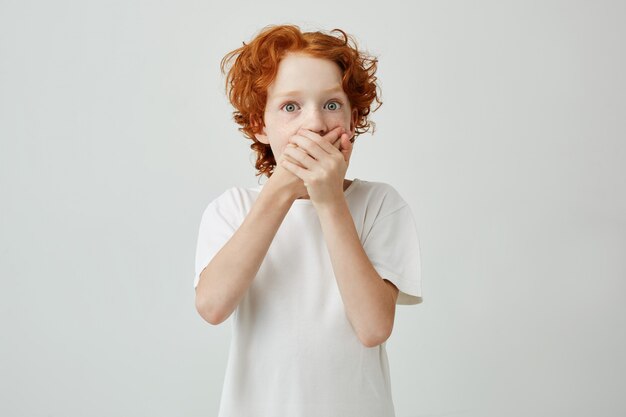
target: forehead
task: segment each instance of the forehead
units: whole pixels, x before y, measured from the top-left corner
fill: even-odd
[[[296,93],[339,93],[343,92],[342,85],[342,73],[340,67],[334,62],[327,59],[313,57],[308,55],[289,53],[281,61],[279,65],[276,77],[268,89],[268,94],[272,96],[289,95]]]

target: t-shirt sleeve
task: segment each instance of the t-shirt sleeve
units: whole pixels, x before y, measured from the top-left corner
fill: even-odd
[[[397,304],[403,304],[407,305],[418,304],[422,302],[421,285],[421,261],[419,241],[417,230],[413,215],[409,205],[405,203],[404,205],[376,219],[363,244],[364,249],[377,272],[384,279],[391,281],[399,290]]]
[[[194,290],[197,286],[200,279],[200,275],[203,270],[210,262],[217,252],[225,245],[235,232],[237,228],[234,218],[236,214],[236,208],[231,200],[232,190],[227,190],[217,198],[209,203],[202,215],[198,233],[195,262]]]

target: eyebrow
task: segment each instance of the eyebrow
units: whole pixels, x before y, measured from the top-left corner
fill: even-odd
[[[279,97],[292,96],[297,95],[301,93],[301,91],[295,90],[275,94],[274,97],[278,98]],[[341,86],[337,86],[326,90],[323,90],[322,93],[327,94],[335,92],[343,92],[343,88]]]

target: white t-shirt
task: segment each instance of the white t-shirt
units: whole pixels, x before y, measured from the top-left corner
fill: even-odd
[[[395,416],[385,343],[369,348],[360,342],[347,317],[317,213],[310,199],[296,199],[283,220],[251,285],[232,315],[232,338],[218,417],[391,417]],[[394,188],[385,183],[355,179],[344,193],[364,250],[380,276],[394,283],[400,289],[397,304],[416,304],[421,302],[421,266],[418,236],[411,209]],[[197,244],[194,287],[198,284],[201,272],[240,226],[264,186],[250,188],[232,187],[210,202],[202,215]]]

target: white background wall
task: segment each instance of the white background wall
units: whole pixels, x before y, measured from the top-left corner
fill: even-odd
[[[394,333],[387,343],[397,417],[620,416],[626,414],[625,306],[626,246],[625,3],[618,1],[441,1],[364,3],[353,1],[278,2],[140,1],[0,1],[0,279],[0,416],[214,416],[217,412],[229,345],[230,321],[214,327],[195,312],[193,282],[195,246],[201,213],[209,202],[228,187],[257,185],[249,142],[237,131],[223,89],[219,60],[269,24],[296,23],[306,30],[342,28],[357,38],[359,46],[378,56],[383,105],[372,117],[378,129],[359,138],[346,177],[391,183],[405,198],[415,213],[422,248],[424,304],[398,307]]]

